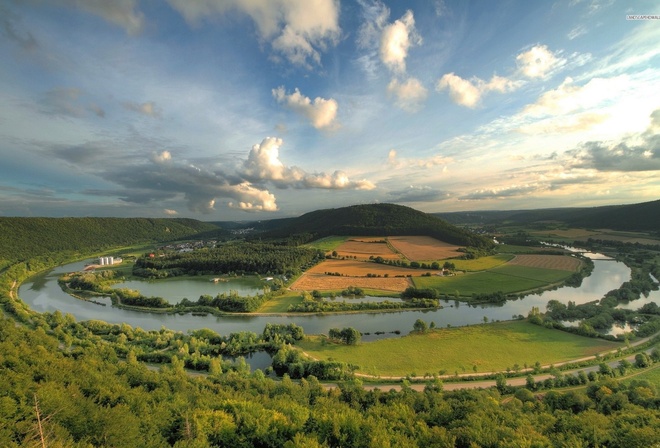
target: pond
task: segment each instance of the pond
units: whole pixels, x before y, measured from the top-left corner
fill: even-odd
[[[303,315],[285,316],[202,316],[148,313],[95,304],[75,299],[61,290],[56,279],[63,273],[83,269],[85,262],[68,264],[40,274],[23,283],[19,290],[19,296],[30,308],[38,312],[52,312],[56,310],[71,314],[78,320],[100,319],[113,324],[124,323],[147,330],[157,330],[163,327],[184,332],[207,327],[220,334],[242,331],[261,333],[267,322],[285,324],[294,323],[303,327],[306,334],[328,333],[329,328],[353,327],[364,333],[371,333],[363,337],[364,341],[396,336],[393,332],[398,330],[402,336],[411,331],[416,320],[421,319],[428,323],[434,322],[437,327],[472,325],[489,321],[508,320],[517,315],[526,316],[534,305],[543,311],[547,302],[554,299],[564,303],[571,301],[579,304],[601,299],[608,291],[617,288],[624,282],[630,279],[630,270],[621,262],[597,259],[592,274],[584,280],[579,288],[566,287],[507,302],[502,305],[469,305],[452,300],[441,300],[442,309],[421,311],[406,311],[348,314]],[[140,282],[143,286],[147,285],[149,289],[139,288],[145,294],[161,295],[173,303],[183,294],[191,298],[199,295],[199,290],[189,294],[174,279],[163,282]],[[629,303],[631,307],[646,300],[660,300],[660,292],[652,291],[648,299]],[[195,288],[221,287],[210,282],[195,283]],[[165,286],[165,292],[158,294],[153,293],[153,288]],[[385,332],[379,336],[374,332]]]
[[[236,291],[239,296],[252,296],[263,293],[263,287],[268,283],[255,276],[223,278],[215,283],[212,276],[201,276],[199,277],[171,278],[160,280],[130,280],[114,284],[113,289],[126,288],[138,290],[146,297],[154,296],[166,298],[172,304],[179,302],[185,297],[194,302],[202,295],[210,295],[214,297],[219,294]]]

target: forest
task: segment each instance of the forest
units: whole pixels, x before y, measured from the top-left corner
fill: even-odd
[[[303,335],[297,327],[266,327],[261,335],[247,332],[221,336],[203,328],[187,334],[164,329],[149,332],[126,325],[111,325],[98,321],[76,322],[72,316],[57,312],[38,314],[28,309],[16,296],[17,286],[30,275],[69,259],[96,254],[99,248],[143,242],[143,235],[117,232],[117,241],[104,243],[102,230],[69,246],[63,239],[60,252],[44,252],[37,237],[26,241],[17,254],[3,253],[6,263],[0,274],[0,378],[0,446],[127,447],[195,447],[218,446],[243,447],[562,447],[566,446],[647,447],[660,444],[660,393],[657,380],[658,351],[638,361],[648,375],[621,379],[616,371],[604,369],[594,374],[583,390],[543,391],[535,384],[513,389],[498,380],[498,387],[482,390],[446,390],[441,380],[429,378],[424,391],[415,391],[404,380],[401,391],[368,390],[351,372],[353,367],[332,362],[311,364],[292,351],[290,344]],[[258,347],[273,350],[273,368],[283,375],[279,380],[260,370],[253,371],[236,356]],[[53,220],[53,234],[75,234],[78,228],[69,222]],[[347,343],[357,336],[348,329],[336,330],[333,335]],[[336,387],[325,387],[318,377],[343,378]],[[656,307],[643,310],[655,315]],[[145,361],[158,362],[157,368]],[[204,372],[192,376],[191,370]],[[2,237],[11,241],[11,233]]]
[[[265,275],[285,275],[289,277],[299,274],[304,268],[308,267],[325,258],[325,254],[321,251],[300,246],[294,246],[269,243],[241,242],[242,243],[224,244],[214,248],[199,249],[192,252],[169,252],[143,255],[136,261],[133,271],[134,275],[150,278],[158,278],[163,276],[159,273],[166,272],[171,276],[182,275],[213,274],[232,274],[255,273]]]

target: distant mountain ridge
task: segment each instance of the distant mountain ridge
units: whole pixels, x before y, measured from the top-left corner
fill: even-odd
[[[311,234],[316,238],[334,235],[386,236],[403,235],[421,235],[430,236],[452,244],[484,248],[492,246],[492,241],[451,224],[443,220],[420,211],[404,206],[386,203],[380,204],[356,205],[334,209],[319,210],[307,213],[297,218],[277,219],[255,223],[255,228],[263,232],[264,236],[285,237],[298,234]]]
[[[546,221],[557,221],[573,227],[597,228],[630,231],[660,231],[660,200],[656,200],[637,204],[604,206],[587,208],[560,208],[527,210],[452,212],[445,213],[441,212],[432,214],[453,224],[474,223],[490,224],[505,222],[527,224]]]

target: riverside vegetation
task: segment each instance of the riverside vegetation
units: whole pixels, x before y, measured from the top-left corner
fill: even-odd
[[[203,330],[183,334],[166,330],[148,332],[125,325],[110,325],[99,321],[77,322],[70,316],[54,313],[34,314],[16,298],[16,286],[31,274],[79,256],[90,256],[99,249],[92,245],[61,253],[32,247],[22,253],[33,253],[28,260],[5,256],[5,267],[0,273],[0,297],[7,317],[0,318],[0,445],[10,447],[27,446],[37,441],[48,446],[91,446],[196,447],[207,446],[258,447],[411,446],[463,447],[478,446],[584,446],[645,447],[660,444],[660,396],[656,384],[645,380],[615,381],[617,373],[603,368],[591,378],[585,391],[537,393],[536,383],[514,390],[498,379],[496,389],[444,391],[441,381],[430,379],[424,392],[415,392],[404,383],[402,392],[366,391],[357,379],[351,379],[335,389],[325,390],[314,375],[324,369],[308,366],[291,348],[290,342],[303,335],[296,327],[270,327],[260,335],[244,334],[222,336]],[[280,382],[272,380],[259,370],[252,372],[241,360],[229,361],[211,351],[222,346],[228,352],[242,353],[230,347],[269,345],[280,347],[274,356],[273,367],[290,366]],[[157,370],[148,369],[137,357],[160,352],[170,359]],[[191,377],[183,368],[204,365],[208,355],[208,375]],[[656,352],[639,360],[639,367],[651,369],[660,361]],[[289,374],[309,373],[313,375],[292,383]],[[145,242],[127,235],[120,245]],[[351,378],[352,366],[345,365],[346,378]],[[323,367],[329,372],[336,372],[335,363]],[[351,332],[338,329],[337,336]],[[622,365],[622,371],[636,367]],[[502,394],[513,394],[503,400]]]

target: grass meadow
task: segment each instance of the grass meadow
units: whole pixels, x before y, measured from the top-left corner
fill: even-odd
[[[307,354],[317,359],[332,359],[358,365],[360,373],[382,376],[396,376],[436,374],[475,373],[486,372],[513,369],[516,364],[521,368],[534,365],[537,361],[544,365],[575,359],[618,348],[622,344],[596,339],[583,337],[531,324],[525,321],[513,321],[463,327],[431,330],[424,334],[413,333],[402,337],[362,343],[356,346],[328,343],[323,336],[309,336],[297,344]]]
[[[456,291],[463,297],[478,294],[500,291],[506,294],[527,291],[545,287],[550,284],[559,282],[565,279],[574,272],[567,271],[510,265],[504,265],[488,271],[471,273],[449,277],[414,277],[413,282],[417,288],[430,288],[438,290],[442,294],[454,295]]]
[[[514,255],[503,253],[491,256],[481,257],[477,259],[468,260],[456,259],[450,260],[455,266],[457,270],[472,272],[488,270],[502,265],[514,258]]]
[[[313,241],[307,245],[325,252],[329,252],[335,250],[339,246],[346,241],[348,237],[342,236],[329,236]]]

